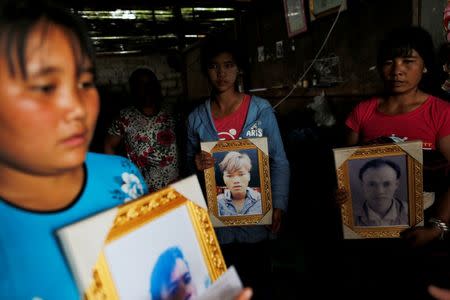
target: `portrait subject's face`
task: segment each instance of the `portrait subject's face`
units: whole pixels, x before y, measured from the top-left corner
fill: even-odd
[[[172,272],[170,282],[168,286],[164,290],[161,298],[165,300],[185,300],[192,299],[197,294],[196,289],[194,285],[190,271],[184,260],[177,258],[175,266]]]
[[[399,180],[397,179],[395,170],[388,166],[389,165],[385,165],[377,168],[370,168],[366,170],[362,177],[362,186],[364,194],[369,206],[376,211],[380,210],[376,208],[382,208],[390,204],[399,185]]]
[[[223,180],[227,187],[231,192],[233,199],[239,199],[245,197],[247,188],[249,184],[250,180],[250,175],[249,171],[246,167],[242,167],[233,172],[229,172],[225,170],[223,176]]]
[[[229,52],[223,52],[218,55],[212,59],[208,66],[208,74],[210,81],[215,89],[219,92],[223,92],[231,89],[232,91],[234,88],[234,84],[237,78],[238,72],[239,70],[233,57]]]

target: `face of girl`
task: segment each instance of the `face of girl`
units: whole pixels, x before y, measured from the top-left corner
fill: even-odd
[[[238,68],[231,54],[227,52],[222,53],[213,58],[208,65],[208,73],[209,79],[215,90],[221,93],[226,91],[235,89],[235,83],[238,73]]]
[[[412,50],[410,55],[403,57],[397,57],[391,60],[386,60],[382,66],[382,76],[388,89],[395,94],[401,94],[416,90],[422,78],[425,69],[424,61],[417,51]]]
[[[0,52],[0,145],[0,168],[5,168],[23,173],[37,175],[51,175],[81,166],[93,134],[99,109],[99,96],[94,84],[91,62],[85,61],[80,70],[76,63],[76,50],[71,45],[68,31],[57,25],[42,21],[33,28],[26,41],[25,60],[26,78],[20,74],[17,61],[15,61],[15,75],[10,74],[4,52]]]

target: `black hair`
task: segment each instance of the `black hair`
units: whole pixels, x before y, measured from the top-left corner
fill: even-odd
[[[361,181],[364,174],[367,170],[371,168],[375,168],[376,169],[384,166],[388,166],[392,168],[396,173],[396,178],[399,179],[401,175],[400,167],[394,162],[389,160],[383,159],[374,159],[365,163],[361,168],[358,176]]]
[[[2,0],[0,3],[0,53],[6,57],[9,71],[11,75],[15,76],[18,71],[23,78],[27,78],[26,63],[26,56],[27,40],[30,33],[36,25],[43,21],[46,26],[54,24],[62,27],[70,33],[70,40],[75,54],[76,52],[77,65],[81,68],[83,63],[87,58],[95,67],[95,53],[87,33],[86,27],[78,16],[54,3],[44,0]]]
[[[161,104],[163,97],[160,83],[153,71],[148,68],[142,67],[135,69],[132,73],[129,78],[129,84],[131,93],[133,94],[136,90],[138,83],[139,78],[145,76],[149,77],[151,82],[150,83],[147,88],[151,91],[152,95],[154,98],[156,104],[159,105]]]
[[[244,69],[244,60],[236,41],[217,37],[213,37],[206,40],[201,50],[201,69],[203,73],[207,76],[208,72],[208,66],[213,58],[222,53],[228,53],[232,56],[234,61],[239,69]]]
[[[410,26],[406,27],[397,28],[388,33],[380,43],[377,56],[377,67],[380,72],[386,60],[392,60],[397,57],[402,57],[409,56],[413,50],[417,51],[420,56],[423,60],[428,72],[424,73],[421,82],[418,84],[420,89],[427,92],[435,92],[438,88],[438,83],[435,77],[438,76],[435,52],[432,38],[429,32],[422,28],[417,26]]]

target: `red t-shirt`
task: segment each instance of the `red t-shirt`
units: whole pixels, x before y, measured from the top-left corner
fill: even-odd
[[[357,105],[346,120],[346,125],[351,129],[359,134],[364,142],[366,142],[383,136],[392,137],[405,141],[420,140],[423,142],[423,149],[430,149],[435,150],[437,142],[444,137],[450,135],[450,103],[449,103],[431,95],[422,105],[412,111],[403,114],[395,115],[387,115],[378,111],[379,98],[374,98],[361,102]]]
[[[245,123],[246,118],[249,107],[251,96],[245,94],[242,102],[236,111],[229,115],[222,118],[213,118],[215,127],[217,131],[220,140],[231,140],[236,139],[239,137]]]

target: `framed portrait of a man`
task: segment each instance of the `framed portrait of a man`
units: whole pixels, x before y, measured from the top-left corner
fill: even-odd
[[[63,228],[57,232],[67,257],[79,289],[84,299],[190,299],[201,295],[227,269],[211,223],[197,178],[193,176],[165,189],[129,202]],[[195,190],[192,197],[202,197],[200,202],[190,201],[191,196],[182,191]]]
[[[347,200],[341,205],[341,214],[344,238],[348,239],[369,238],[392,238],[399,237],[400,232],[410,227],[423,224],[423,197],[422,144],[419,140],[401,143],[341,148],[333,149],[339,191],[346,194]]]
[[[265,138],[244,139],[228,141],[205,142],[201,143],[202,150],[211,153],[215,161],[214,167],[205,170],[205,178],[209,215],[214,226],[218,227],[242,225],[271,224],[272,216],[272,206],[269,163],[267,139]]]

